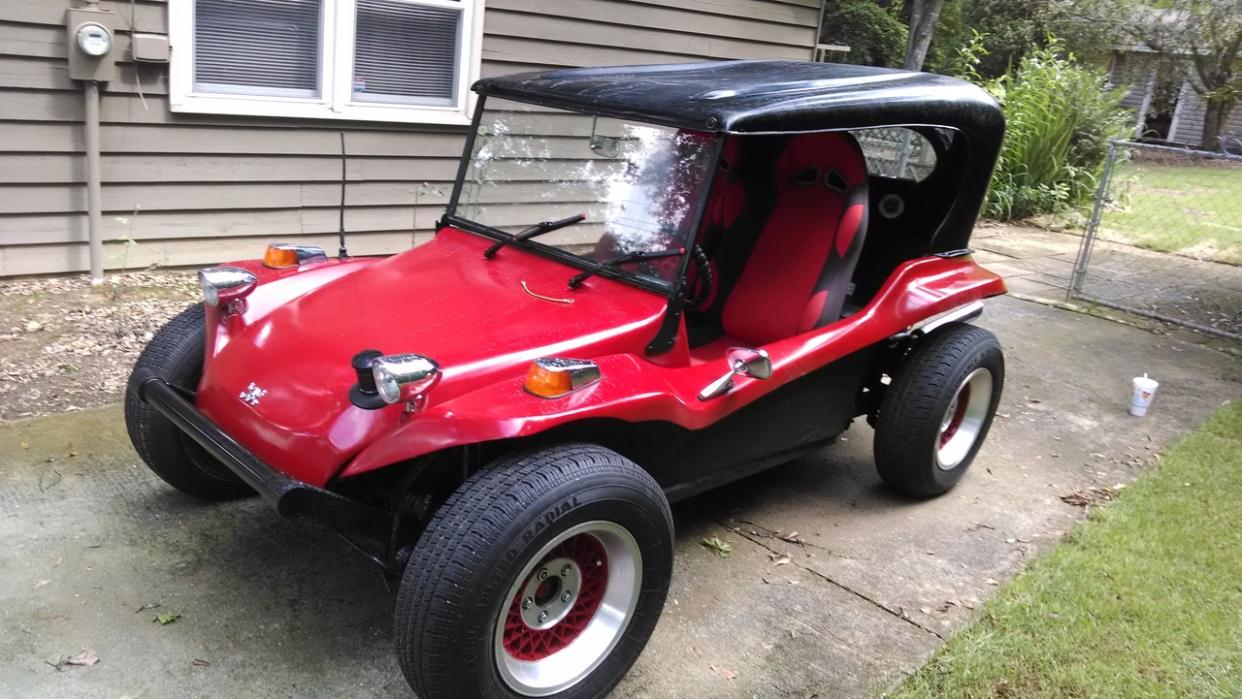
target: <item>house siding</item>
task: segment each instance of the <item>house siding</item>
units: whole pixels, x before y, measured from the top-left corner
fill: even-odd
[[[1125,90],[1120,103],[1124,107],[1136,110],[1142,108],[1151,85],[1151,74],[1157,63],[1152,54],[1132,52],[1116,52],[1113,57],[1109,72],[1109,83],[1112,87]],[[1199,147],[1205,115],[1203,99],[1188,83],[1183,83],[1179,98],[1176,128],[1167,138],[1168,142]],[[1242,137],[1242,107],[1235,107],[1230,113],[1222,130],[1222,135],[1230,134]]]
[[[1185,103],[1180,105],[1180,110],[1176,132],[1169,135],[1169,141],[1199,147],[1206,114],[1205,105],[1201,96],[1188,86],[1182,90],[1181,98]],[[1234,106],[1221,130],[1221,136],[1230,135],[1242,137],[1242,108]]]
[[[445,204],[463,142],[464,127],[176,114],[169,112],[167,66],[129,63],[130,2],[103,2],[118,18],[119,79],[108,83],[100,101],[105,257],[107,269],[207,264],[257,255],[266,241],[295,240],[335,250],[341,165],[339,132],[345,132],[348,188],[345,220],[352,254],[394,253],[426,239]],[[67,74],[64,16],[69,0],[8,0],[0,6],[0,276],[74,272],[88,268],[82,90]],[[816,36],[820,0],[488,0],[483,15],[482,76],[563,66],[692,61],[731,58],[810,59]],[[168,33],[165,2],[136,0],[132,25],[137,32]],[[538,195],[514,184],[514,202]]]

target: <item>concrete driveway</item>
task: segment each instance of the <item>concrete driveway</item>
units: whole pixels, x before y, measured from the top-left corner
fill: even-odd
[[[1163,335],[1013,299],[991,301],[981,324],[997,332],[1007,350],[1009,372],[1000,416],[974,467],[956,491],[930,502],[904,500],[881,487],[870,460],[871,430],[860,421],[835,447],[676,506],[679,552],[667,611],[646,652],[618,691],[619,696],[859,696],[885,688],[921,664],[945,636],[971,619],[991,593],[1073,525],[1083,512],[1058,498],[1077,490],[1128,482],[1173,438],[1194,426],[1223,401],[1242,397],[1242,367],[1237,359],[1173,335]],[[392,602],[376,571],[333,534],[309,525],[280,521],[257,501],[205,506],[183,498],[150,475],[128,446],[119,408],[104,409],[0,425],[0,696],[275,696],[408,695],[388,639]],[[1130,377],[1145,371],[1163,382],[1153,410],[1144,420],[1124,412]],[[86,647],[99,655],[95,666],[53,666]],[[723,559],[699,545],[709,535],[731,542],[733,553]],[[181,615],[168,626],[152,622],[157,613]]]

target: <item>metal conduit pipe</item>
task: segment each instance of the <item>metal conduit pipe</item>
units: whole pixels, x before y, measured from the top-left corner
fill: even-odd
[[[99,84],[94,80],[85,80],[84,85],[85,114],[84,127],[84,139],[86,162],[90,279],[92,285],[98,285],[103,282],[104,260],[102,220],[101,183]]]

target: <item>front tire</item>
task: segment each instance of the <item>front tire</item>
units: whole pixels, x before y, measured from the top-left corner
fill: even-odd
[[[881,403],[875,430],[874,451],[877,468],[883,481],[894,488],[914,497],[929,497],[947,492],[963,477],[987,435],[1001,396],[1004,374],[1003,352],[995,336],[987,330],[955,322],[938,330],[922,341],[900,365]]]
[[[500,461],[474,474],[441,506],[416,545],[399,587],[394,623],[395,644],[401,668],[412,688],[422,697],[604,696],[617,684],[640,654],[660,615],[672,574],[672,514],[658,484],[637,465],[612,451],[593,445],[564,445]]]
[[[162,378],[172,386],[192,392],[196,390],[202,374],[206,332],[203,305],[197,304],[186,309],[160,328],[138,358],[128,383],[124,404],[124,413],[128,434],[137,453],[155,474],[181,492],[206,500],[230,500],[253,494],[253,490],[212,457],[161,414],[140,399],[139,390],[141,382],[151,377]]]

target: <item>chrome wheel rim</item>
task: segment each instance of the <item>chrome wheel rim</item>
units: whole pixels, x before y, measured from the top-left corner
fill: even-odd
[[[636,608],[642,581],[642,557],[638,544],[628,530],[613,522],[595,521],[578,524],[555,537],[530,558],[510,587],[497,619],[493,645],[498,673],[509,689],[526,696],[546,696],[560,692],[580,682],[603,662],[624,634]]]
[[[978,368],[968,374],[959,386],[941,419],[936,449],[936,464],[942,470],[951,470],[961,464],[978,440],[989,412],[991,400],[993,380],[991,372],[985,368]]]

